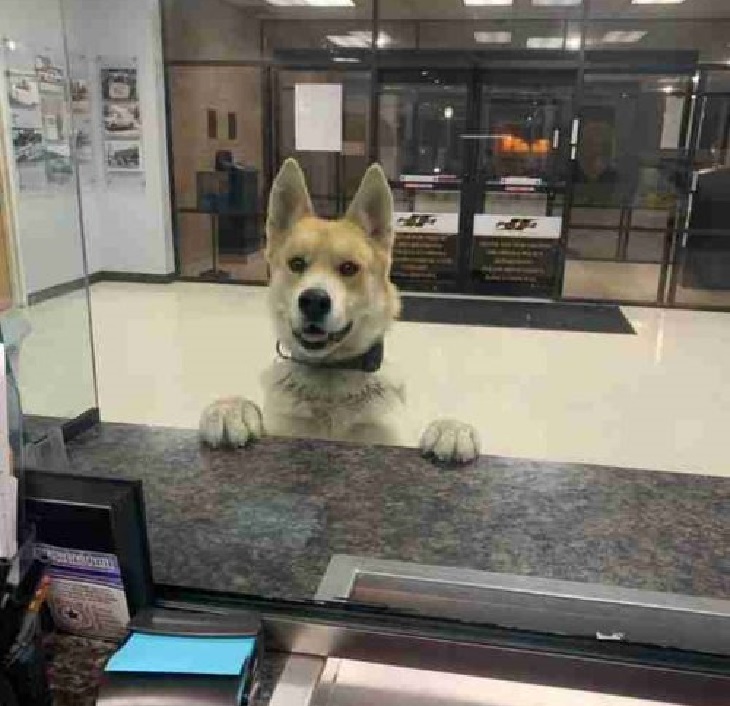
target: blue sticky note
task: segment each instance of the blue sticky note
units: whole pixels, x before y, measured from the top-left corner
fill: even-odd
[[[107,663],[106,672],[132,672],[190,674],[232,676],[241,675],[245,663],[252,657],[255,647],[255,638],[209,637],[188,637],[134,633],[116,654]]]

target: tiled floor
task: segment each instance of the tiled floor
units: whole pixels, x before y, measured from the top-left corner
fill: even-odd
[[[72,417],[95,405],[95,397],[87,302],[86,293],[80,290],[61,297],[53,298],[23,310],[22,315],[26,316],[30,325],[30,333],[22,342],[19,368],[23,410],[30,414],[55,417]]]
[[[409,394],[408,410],[417,426],[436,416],[455,415],[474,423],[481,431],[485,453],[536,459],[562,460],[730,476],[726,439],[730,421],[730,377],[726,373],[730,352],[730,314],[635,308],[623,309],[637,331],[637,336],[552,332],[533,330],[396,323],[386,344],[386,355],[402,368]],[[204,405],[220,395],[242,394],[261,399],[260,372],[274,357],[275,339],[266,313],[265,288],[189,283],[151,285],[104,283],[93,286],[92,299],[101,409],[104,420],[193,428]],[[83,317],[59,314],[78,305],[74,295],[35,308],[37,346],[29,344],[24,354],[26,380],[47,380],[64,356],[72,363],[77,345],[44,347],[50,360],[42,360],[40,342],[74,337]],[[53,372],[54,394],[81,394],[77,371],[65,373]],[[27,400],[51,399],[51,391],[26,382]]]

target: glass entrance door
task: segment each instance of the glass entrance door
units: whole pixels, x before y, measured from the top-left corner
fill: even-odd
[[[394,190],[396,206],[396,242],[393,267],[393,279],[405,290],[542,296],[549,297],[559,291],[561,267],[560,244],[566,185],[569,170],[572,103],[575,74],[565,71],[482,73],[467,69],[450,71],[420,70],[382,72],[379,88],[379,157]]]
[[[562,295],[566,299],[612,300],[642,303],[662,302],[669,274],[670,256],[686,205],[686,193],[691,176],[687,147],[689,126],[701,115],[693,108],[691,75],[676,73],[645,73],[635,69],[622,72],[590,71],[585,74],[582,115],[576,160],[573,202],[567,231],[565,279]]]
[[[468,207],[473,213],[468,254],[462,264],[467,271],[467,286],[470,291],[487,294],[551,297],[559,291],[562,264],[561,251],[562,224],[569,173],[575,75],[571,72],[555,72],[544,75],[530,71],[483,75],[479,94],[479,131],[462,137],[471,152],[470,188],[465,191]]]
[[[467,71],[420,70],[382,71],[379,89],[379,158],[394,192],[396,237],[392,271],[393,280],[404,290],[457,291],[460,280],[459,266],[460,218],[465,164],[464,159],[465,145],[463,139],[469,121]]]

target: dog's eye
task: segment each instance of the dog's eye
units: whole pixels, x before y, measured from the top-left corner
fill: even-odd
[[[341,263],[339,267],[339,271],[342,276],[348,277],[353,276],[359,272],[360,268],[358,264],[354,262],[350,261],[346,261]]]
[[[287,262],[291,271],[295,273],[301,273],[305,271],[307,267],[307,261],[302,257],[294,257]]]

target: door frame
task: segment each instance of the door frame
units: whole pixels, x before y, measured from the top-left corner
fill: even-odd
[[[376,73],[376,86],[377,114],[380,115],[380,98],[383,86],[390,81],[416,85],[432,83],[432,74],[449,79],[449,85],[464,86],[466,90],[466,134],[476,135],[481,128],[484,86],[495,85],[497,77],[528,77],[526,83],[533,84],[535,71],[543,76],[558,76],[563,73],[568,79],[559,85],[572,86],[569,109],[574,116],[576,108],[575,96],[578,89],[578,65],[572,61],[567,61],[553,52],[540,52],[542,61],[536,60],[535,52],[509,52],[511,59],[507,61],[504,53],[494,54],[490,61],[484,53],[477,58],[469,53],[449,53],[451,61],[436,63],[433,52],[422,52],[423,60],[414,65],[412,55],[407,62],[399,63],[391,57],[386,66],[380,66]],[[438,285],[435,292],[444,294],[489,295],[482,287],[476,286],[471,275],[472,250],[474,239],[474,215],[482,212],[480,206],[484,186],[477,173],[478,161],[477,149],[468,148],[468,139],[464,147],[460,173],[460,195],[459,224],[457,237],[456,277],[454,286]],[[561,239],[557,247],[555,285],[550,296],[537,298],[559,299],[564,263],[564,240],[566,229],[565,208],[561,230]],[[573,169],[566,163],[565,199],[567,204],[572,186]],[[513,296],[536,296],[527,292]],[[375,154],[380,158],[379,143]]]
[[[555,79],[554,85],[568,88],[566,120],[560,126],[560,137],[559,150],[564,153],[558,157],[563,163],[565,178],[563,187],[564,199],[560,239],[556,245],[555,260],[555,278],[551,293],[543,295],[529,292],[504,294],[487,292],[485,286],[477,284],[471,276],[471,264],[474,241],[474,217],[483,212],[483,201],[488,190],[478,172],[478,149],[469,149],[469,173],[463,181],[470,184],[470,192],[464,190],[462,201],[463,226],[460,232],[460,287],[464,293],[487,296],[507,296],[517,298],[533,298],[551,300],[560,299],[565,259],[565,242],[572,195],[574,170],[572,164],[574,160],[570,147],[571,125],[576,115],[578,84],[578,66],[549,64],[542,67],[529,66],[529,74],[516,59],[510,66],[482,66],[475,74],[473,101],[475,105],[473,131],[482,131],[482,110],[484,103],[484,88],[490,86],[511,85],[524,79],[524,85],[530,86]],[[543,189],[548,198],[556,192],[553,184]],[[536,189],[533,193],[540,193],[542,189]],[[544,93],[550,94],[549,87]]]

